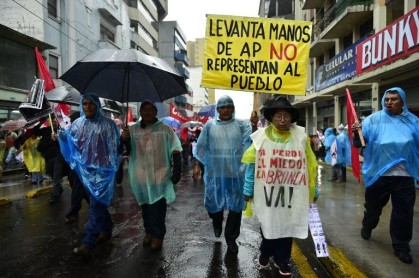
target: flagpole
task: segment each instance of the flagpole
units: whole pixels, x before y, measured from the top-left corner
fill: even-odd
[[[357,131],[360,138],[361,143],[362,147],[365,147],[365,141],[362,132],[361,125],[360,127],[358,117],[354,108],[353,105],[352,98],[351,101],[351,107],[350,107],[354,116],[355,116],[354,123],[358,126]],[[348,88],[346,88],[347,96],[351,97],[350,96],[350,92]],[[347,105],[349,105],[348,102]],[[352,128],[351,126],[350,128]]]
[[[51,113],[48,114],[49,118],[49,122],[51,127],[51,130],[52,134],[55,134],[52,121]]]

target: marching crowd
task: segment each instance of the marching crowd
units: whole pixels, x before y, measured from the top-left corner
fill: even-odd
[[[223,96],[217,101],[215,118],[210,120],[189,139],[186,146],[172,128],[157,118],[157,106],[151,101],[142,101],[139,112],[142,118],[130,126],[119,128],[113,120],[104,116],[98,96],[90,93],[83,94],[78,112],[71,115],[71,127],[59,130],[56,121],[51,121],[52,127],[42,128],[45,118],[38,125],[19,134],[10,132],[1,137],[6,139],[0,143],[2,167],[25,164],[34,185],[42,184],[46,172],[51,178],[53,184],[49,200],[52,205],[59,200],[63,191],[62,178],[67,175],[72,189],[71,206],[64,222],[70,223],[77,220],[82,200],[87,200],[89,211],[81,243],[72,252],[87,258],[97,245],[110,240],[112,236],[112,219],[108,209],[111,204],[115,186],[122,183],[123,162],[127,163],[129,184],[141,211],[145,233],[142,246],[156,251],[161,250],[166,232],[166,219],[167,205],[176,199],[174,187],[181,179],[182,163],[193,153],[193,179],[202,179],[205,185],[203,204],[212,222],[215,238],[224,235],[228,253],[237,254],[240,249],[236,241],[240,234],[242,213],[249,201],[260,224],[261,239],[259,256],[255,263],[263,270],[272,262],[283,276],[291,276],[290,262],[293,238],[306,238],[308,234],[308,205],[318,198],[319,192],[316,184],[317,162],[320,158],[332,166],[331,181],[338,183],[346,181],[346,167],[351,165],[351,143],[347,131],[354,132],[354,143],[364,157],[362,171],[366,186],[365,199],[365,211],[361,232],[362,239],[368,240],[373,230],[378,224],[382,209],[391,198],[393,205],[390,232],[395,255],[404,263],[412,263],[409,244],[412,237],[413,209],[416,195],[414,181],[419,179],[419,131],[418,118],[408,111],[405,92],[399,87],[385,91],[382,102],[383,109],[367,117],[359,124],[349,127],[326,128],[325,132],[308,135],[303,127],[298,126],[299,113],[286,98],[278,97],[269,100],[264,106],[263,116],[270,123],[265,127],[257,129],[258,113],[252,113],[250,123],[235,118],[235,104],[229,96]],[[292,205],[285,202],[292,196]],[[365,139],[365,144],[360,143],[360,136]],[[391,134],[399,129],[398,137]]]

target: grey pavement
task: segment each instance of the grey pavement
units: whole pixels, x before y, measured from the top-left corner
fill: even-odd
[[[31,198],[26,197],[27,191],[33,189],[29,182],[24,180],[23,172],[4,177],[0,185],[0,198],[8,198],[12,200],[11,204],[0,208],[0,243],[2,247],[0,258],[0,277],[7,277],[113,277],[278,277],[274,269],[261,272],[253,267],[253,260],[257,257],[260,239],[256,220],[244,218],[239,242],[240,250],[237,259],[226,258],[223,238],[217,239],[213,237],[211,224],[202,204],[203,187],[201,183],[192,181],[190,169],[184,172],[181,182],[176,186],[178,199],[169,206],[167,218],[168,233],[166,237],[164,248],[161,254],[150,253],[141,246],[142,234],[141,222],[139,210],[133,198],[126,177],[121,189],[115,192],[114,203],[110,209],[115,224],[114,235],[110,246],[98,248],[94,259],[87,264],[81,264],[72,256],[71,249],[79,243],[87,210],[84,203],[79,222],[69,226],[63,223],[63,217],[69,205],[70,189],[66,186],[62,201],[52,206],[48,205],[48,195]],[[295,277],[418,277],[419,269],[419,203],[415,204],[414,232],[411,246],[414,263],[410,265],[402,263],[393,254],[389,232],[389,223],[391,208],[391,201],[384,210],[379,225],[373,232],[370,240],[363,240],[360,235],[361,222],[363,214],[364,185],[356,182],[349,170],[347,174],[348,181],[343,183],[327,182],[331,169],[323,163],[319,169],[319,184],[321,195],[317,203],[324,230],[329,247],[330,258],[316,260],[311,239],[295,241],[314,270],[304,273],[299,264],[300,259],[293,256],[292,268],[296,271]],[[325,274],[321,267],[329,269],[329,274]],[[20,266],[25,267],[25,272],[21,272]],[[319,267],[314,260],[323,263]]]

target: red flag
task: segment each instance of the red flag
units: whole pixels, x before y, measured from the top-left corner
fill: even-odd
[[[55,88],[56,87],[48,69],[42,56],[37,47],[35,47],[35,50],[38,68],[39,76],[40,79],[44,80],[44,89],[46,93]],[[71,107],[69,105],[60,103],[58,105],[65,115],[69,115],[71,111]]]
[[[130,107],[128,107],[127,118],[127,123],[135,122],[134,121],[132,111]]]
[[[45,92],[47,92],[55,88],[55,85],[53,80],[42,56],[37,47],[35,47],[36,56],[38,67],[39,74],[39,78],[44,80],[45,81],[44,86]]]
[[[352,100],[350,92],[348,88],[346,88],[347,98],[347,117],[349,134],[351,145],[351,151],[352,169],[354,177],[358,180],[358,184],[360,181],[360,166],[358,150],[353,145],[353,134],[351,130],[352,125],[356,122],[358,118],[356,114],[355,108]]]

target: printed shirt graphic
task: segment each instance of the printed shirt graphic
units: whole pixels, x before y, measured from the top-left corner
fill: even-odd
[[[308,234],[308,216],[307,211],[309,199],[309,181],[307,165],[307,161],[304,148],[306,137],[305,133],[294,130],[292,136],[298,140],[291,140],[284,143],[276,143],[264,138],[262,133],[258,136],[252,137],[256,150],[254,197],[255,210],[265,238],[270,239],[289,237],[306,238]]]

